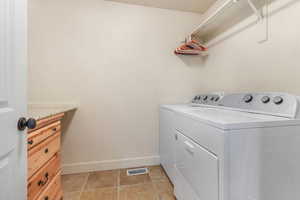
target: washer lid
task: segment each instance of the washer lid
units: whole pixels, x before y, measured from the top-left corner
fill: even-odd
[[[180,111],[186,115],[202,122],[225,130],[232,129],[256,128],[263,127],[283,126],[292,125],[300,125],[300,119],[290,119],[286,117],[282,117],[260,114],[252,113],[230,110],[217,108],[205,107],[198,107],[194,108]]]

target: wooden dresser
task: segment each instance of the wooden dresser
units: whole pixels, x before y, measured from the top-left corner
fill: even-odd
[[[27,200],[63,200],[63,193],[61,185],[61,162],[60,158],[61,130],[61,120],[65,114],[61,113],[52,116],[37,120],[37,125],[35,129],[28,131],[28,140],[27,138],[28,146],[28,191]]]

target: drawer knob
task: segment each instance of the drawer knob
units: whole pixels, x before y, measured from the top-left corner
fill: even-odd
[[[47,172],[45,175],[45,180],[40,180],[38,183],[39,186],[44,186],[46,183],[47,185],[47,183],[49,179],[49,175]]]
[[[29,140],[28,143],[30,145],[34,144],[33,143],[33,140]]]
[[[53,128],[52,130],[56,132],[57,130],[57,128]]]
[[[49,149],[47,147],[44,152],[47,153],[49,152]]]
[[[49,197],[47,196],[43,198],[45,199],[43,200],[49,200]]]

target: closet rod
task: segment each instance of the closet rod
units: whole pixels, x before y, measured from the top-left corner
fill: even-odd
[[[196,33],[210,21],[219,14],[220,14],[221,11],[231,3],[236,1],[234,0],[225,0],[227,1],[223,1],[225,2],[223,3],[215,10],[206,18],[204,19],[198,27],[194,29],[192,33],[189,35],[192,35]]]

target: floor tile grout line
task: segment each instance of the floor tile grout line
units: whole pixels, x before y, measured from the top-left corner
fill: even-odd
[[[118,186],[121,188],[122,187],[126,187],[124,188],[129,187],[144,185],[152,183],[152,181],[147,181],[149,182],[143,182],[134,184],[122,185]]]
[[[83,192],[85,187],[86,187],[90,174],[90,172],[89,172],[84,183],[83,184],[82,188],[81,188],[79,196],[79,200],[81,199],[81,196]]]
[[[118,172],[117,185],[117,200],[121,199],[120,198],[120,181],[121,171],[119,168]]]
[[[117,189],[117,186],[109,186],[105,187],[101,187],[97,188],[98,187],[94,188],[87,188],[83,189],[83,192],[92,192],[103,189]]]
[[[157,188],[156,187],[156,186],[153,181],[152,179],[151,182],[155,195],[155,198],[158,200],[160,200],[159,192]]]

